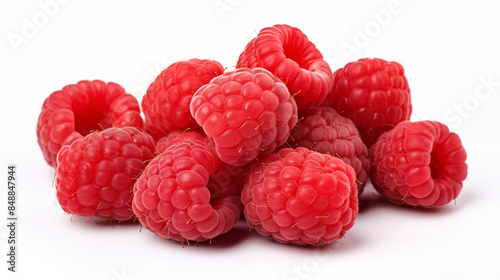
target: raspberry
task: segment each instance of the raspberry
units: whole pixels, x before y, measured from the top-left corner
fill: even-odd
[[[170,132],[165,136],[158,140],[156,144],[156,150],[161,153],[169,147],[178,144],[187,140],[199,140],[209,145],[210,141],[201,129],[189,129],[191,130],[181,131],[179,130]]]
[[[371,177],[374,188],[392,203],[426,207],[438,207],[443,206],[456,198],[462,189],[462,183],[467,177],[466,153],[457,134],[450,132],[447,126],[441,123],[433,121],[427,121],[411,122],[407,121],[399,124],[392,130],[383,134],[370,150],[370,157],[373,163]]]
[[[244,214],[250,227],[256,229],[262,236],[270,236],[280,243],[288,243],[317,246],[332,242],[342,237],[353,226],[358,210],[358,199],[355,174],[352,168],[339,159],[328,155],[318,153],[301,147],[296,149],[286,148],[268,156],[252,166],[241,196],[244,207]]]
[[[262,29],[257,36],[247,44],[244,51],[240,55],[236,67],[239,68],[247,68],[261,67],[266,69],[285,82],[290,92],[294,97],[300,109],[308,107],[317,102],[321,102],[332,88],[333,82],[332,72],[329,65],[323,58],[322,54],[316,47],[300,29],[286,25],[276,25]]]
[[[388,62],[384,60],[376,58],[372,59],[364,58],[354,62],[349,63],[342,68],[335,71],[333,89],[326,98],[323,104],[333,108],[341,115],[351,118],[358,129],[365,144],[370,148],[382,133],[389,130],[402,121],[409,120],[412,110],[410,91],[403,67],[398,62]]]
[[[168,148],[151,162],[139,178],[134,188],[133,208],[142,225],[162,237],[179,241],[205,241],[227,232],[232,228],[238,219],[241,212],[241,204],[240,197],[242,182],[240,176],[228,176],[229,165],[222,163],[218,157],[213,146],[197,140],[188,140]]]
[[[167,134],[169,131],[180,130],[199,127],[195,120],[191,116],[189,110],[189,106],[193,94],[203,85],[208,83],[213,78],[223,73],[224,69],[218,61],[208,60],[192,59],[185,61],[181,61],[174,63],[161,72],[152,84],[148,87],[147,92],[143,97],[141,105],[146,118],[146,123],[148,127],[152,127],[162,133],[152,133],[153,136]]]
[[[300,112],[302,118],[291,132],[291,134],[287,143],[291,148],[304,147],[317,152],[328,154],[341,159],[345,163],[351,166],[355,170],[358,187],[358,197],[362,193],[368,177],[370,168],[370,164],[367,147],[362,141],[358,131],[353,122],[349,119],[340,115],[334,109],[327,107],[314,107]]]
[[[138,176],[144,169],[148,161],[152,159],[155,151],[155,143],[150,135],[132,127],[109,128],[102,131],[89,134],[83,138],[76,140],[70,145],[63,146],[58,154],[57,160],[56,183],[57,198],[62,209],[67,213],[85,217],[97,217],[120,221],[130,220],[134,218],[131,205],[133,186]]]
[[[247,164],[258,156],[268,154],[274,151],[276,147],[282,144],[287,140],[290,130],[297,123],[297,109],[296,104],[282,81],[276,78],[268,71],[262,68],[254,68],[252,69],[238,69],[233,72],[226,73],[214,79],[208,84],[201,87],[194,95],[190,106],[192,115],[215,144],[217,152],[222,161],[239,166]]]
[[[148,123],[144,123],[144,128],[143,130],[152,136],[155,141],[157,141],[162,138],[166,136],[166,133],[160,130],[154,126]]]
[[[90,132],[112,127],[132,126],[142,129],[143,123],[138,102],[134,96],[126,93],[120,85],[112,82],[106,83],[99,80],[89,81],[85,80],[77,83],[65,86],[62,90],[54,91],[44,102],[38,120],[36,132],[39,145],[46,161],[51,167],[56,167],[57,154],[63,145],[71,144],[75,139],[81,139]]]

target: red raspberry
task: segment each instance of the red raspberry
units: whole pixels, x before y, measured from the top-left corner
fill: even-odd
[[[282,144],[287,140],[290,130],[297,123],[297,109],[296,104],[282,81],[276,78],[268,71],[262,68],[238,69],[233,72],[226,73],[214,79],[208,84],[201,87],[194,95],[191,104],[191,113],[207,134],[215,143],[218,154],[222,161],[239,166],[244,165],[260,155],[268,154],[274,151],[276,147]]]
[[[399,124],[392,130],[383,134],[370,150],[370,157],[373,163],[371,178],[375,189],[393,203],[427,207],[440,207],[455,199],[459,194],[462,188],[462,183],[467,177],[466,153],[457,134],[450,132],[447,126],[441,123],[433,121],[427,121],[411,122],[407,121]]]
[[[291,132],[291,134],[287,143],[291,148],[304,147],[317,152],[331,155],[341,159],[355,170],[358,187],[358,197],[362,193],[368,177],[370,168],[370,162],[366,145],[362,141],[360,135],[353,122],[349,119],[340,115],[334,109],[327,107],[316,107],[300,111],[302,118]]]
[[[148,123],[144,123],[144,128],[143,130],[152,136],[155,141],[157,141],[163,137],[167,136],[166,135],[165,132],[164,132],[160,130],[154,126]]]
[[[344,236],[345,232],[353,226],[358,210],[358,197],[354,170],[339,159],[302,148],[293,149],[285,148],[274,154],[269,155],[252,166],[241,196],[244,207],[244,214],[250,227],[256,229],[262,236],[270,236],[278,242],[317,246],[332,242]]]
[[[410,91],[403,67],[398,62],[388,62],[384,60],[376,58],[372,59],[364,58],[354,62],[349,63],[334,73],[334,82],[333,89],[325,99],[324,104],[335,109],[339,114],[351,118],[358,129],[365,144],[370,148],[382,133],[389,130],[402,121],[409,120],[412,110]]]
[[[133,208],[142,225],[151,231],[165,238],[180,241],[205,241],[227,232],[232,228],[240,216],[241,208],[240,196],[242,185],[241,177],[235,176],[228,176],[227,168],[232,168],[220,161],[213,146],[196,140],[188,140],[168,148],[151,162],[140,177],[134,187]]]
[[[240,54],[236,67],[239,68],[247,68],[261,67],[266,69],[285,82],[290,92],[296,100],[297,104],[300,109],[310,106],[323,100],[332,88],[333,82],[332,72],[329,65],[323,58],[322,54],[316,47],[300,29],[286,25],[276,25],[262,29],[256,37],[248,43],[243,53]]]
[[[180,61],[172,64],[162,72],[148,88],[147,92],[143,97],[141,105],[146,118],[146,125],[162,133],[151,133],[157,139],[156,135],[166,135],[169,131],[180,130],[199,127],[195,120],[190,116],[189,106],[193,94],[203,85],[208,83],[213,78],[223,73],[224,69],[218,61],[209,60],[192,59],[185,61]]]
[[[132,126],[142,129],[143,121],[140,115],[140,108],[137,100],[133,95],[127,94],[121,86],[112,82],[106,83],[99,80],[89,81],[85,80],[66,86],[61,90],[53,92],[44,102],[38,120],[36,131],[39,145],[46,161],[51,167],[56,167],[57,154],[63,145],[68,145],[77,139],[81,139],[90,132],[112,127]]]
[[[133,186],[138,176],[144,169],[148,161],[152,159],[155,151],[155,143],[150,135],[132,127],[109,128],[99,132],[92,133],[61,148],[57,158],[58,163],[55,186],[59,203],[65,212],[79,216],[88,217],[92,216],[121,221],[133,219],[134,215],[131,206]]]
[[[170,132],[165,136],[158,140],[156,144],[156,150],[161,153],[169,147],[178,144],[187,140],[199,140],[209,145],[210,141],[201,129],[188,129],[190,130],[182,131],[179,130]]]

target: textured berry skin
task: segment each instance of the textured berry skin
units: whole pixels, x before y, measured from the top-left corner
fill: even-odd
[[[61,90],[53,92],[44,102],[39,116],[36,130],[38,143],[46,161],[51,167],[56,167],[57,154],[63,145],[71,144],[75,139],[81,139],[90,132],[112,127],[132,126],[142,129],[143,122],[138,101],[133,95],[127,94],[121,86],[112,82],[106,83],[99,80],[84,80],[75,84],[67,85]]]
[[[318,153],[301,147],[296,149],[286,148],[268,156],[252,166],[241,196],[244,207],[244,214],[249,226],[264,236],[270,236],[280,243],[290,243],[300,245],[320,246],[334,241],[342,237],[353,226],[358,210],[358,199],[355,174],[352,168],[339,159],[328,155]]]
[[[144,169],[149,161],[153,158],[155,151],[155,144],[153,138],[148,134],[132,127],[109,128],[99,132],[92,133],[80,139],[76,140],[70,145],[63,146],[58,154],[58,162],[55,185],[57,193],[57,198],[62,209],[67,213],[85,217],[96,217],[120,221],[130,220],[135,217],[131,207],[133,186],[138,176]]]
[[[390,62],[376,58],[372,59],[364,58],[354,62],[349,63],[334,73],[334,82],[332,90],[326,98],[323,104],[333,108],[341,115],[351,118],[357,127],[365,144],[370,148],[382,133],[391,129],[399,123],[410,119],[412,109],[410,91],[403,67],[398,62]]]
[[[341,159],[345,163],[351,166],[355,170],[358,187],[358,196],[362,194],[370,171],[370,161],[368,155],[368,150],[366,146],[362,141],[358,131],[353,122],[349,119],[340,115],[334,110],[328,107],[314,107],[300,112],[301,119],[291,132],[287,145],[292,148],[303,147],[321,153],[328,154]]]
[[[186,61],[180,61],[172,64],[163,71],[148,88],[141,102],[142,109],[146,117],[145,119],[147,127],[152,127],[159,132],[152,132],[153,137],[162,136],[166,135],[169,131],[180,130],[199,127],[195,120],[190,115],[189,107],[193,94],[203,85],[208,83],[213,78],[223,73],[224,69],[218,61],[209,60],[191,59]]]
[[[142,225],[162,237],[179,241],[205,241],[227,232],[232,228],[240,216],[241,210],[240,196],[242,185],[241,176],[229,176],[230,166],[220,161],[213,146],[197,140],[187,140],[183,142],[168,148],[151,162],[139,178],[134,188],[133,208]]]
[[[238,69],[233,72],[226,73],[214,79],[208,84],[201,87],[194,95],[191,104],[191,113],[214,143],[218,154],[222,161],[231,164],[241,166],[247,164],[258,156],[269,154],[286,141],[289,135],[290,129],[297,123],[297,107],[295,101],[290,95],[285,85],[281,80],[277,79],[268,71],[262,68],[255,68],[251,69]]]
[[[375,189],[393,203],[413,206],[432,207],[441,207],[453,200],[458,196],[462,188],[462,183],[467,176],[466,152],[458,135],[449,131],[447,126],[438,122],[430,121],[411,122],[407,121],[399,124],[392,130],[383,134],[370,150],[370,155],[373,165],[371,179]]]
[[[209,145],[210,141],[203,131],[204,130],[198,129],[188,129],[190,130],[182,131],[178,130],[170,132],[165,136],[159,139],[156,143],[156,148],[157,152],[161,153],[169,147],[178,144],[187,140],[199,140]]]
[[[166,136],[166,133],[160,130],[154,126],[150,124],[146,123],[144,123],[144,131],[151,135],[155,141],[157,141],[162,138]]]
[[[285,82],[290,92],[294,97],[297,103],[299,109],[305,108],[323,100],[330,91],[333,84],[333,75],[330,66],[323,58],[322,54],[316,47],[300,29],[286,25],[276,25],[262,29],[259,33],[256,38],[250,41],[240,55],[236,67],[239,68],[248,68],[261,67],[266,69]]]

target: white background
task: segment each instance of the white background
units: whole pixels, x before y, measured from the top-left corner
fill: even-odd
[[[499,175],[500,70],[499,8],[492,2],[476,1],[465,4],[461,1],[355,1],[341,4],[330,1],[259,1],[251,0],[161,1],[3,1],[0,5],[0,118],[1,129],[0,200],[0,279],[161,279],[197,278],[230,279],[438,279],[447,280],[482,279],[500,279],[499,254],[500,188]],[[45,163],[36,141],[36,122],[44,99],[52,92],[83,79],[100,79],[117,82],[140,100],[149,84],[160,71],[175,61],[196,57],[215,59],[231,70],[244,46],[261,28],[282,22],[300,28],[321,51],[333,70],[361,57],[378,57],[403,63],[409,81],[414,109],[412,120],[435,120],[443,122],[459,134],[468,153],[469,176],[458,199],[441,209],[425,210],[390,205],[378,196],[370,185],[361,198],[361,209],[355,225],[340,241],[320,249],[288,246],[264,239],[241,222],[234,230],[208,244],[182,247],[179,243],[163,240],[137,224],[99,224],[92,220],[72,217],[64,213],[57,204],[53,184],[54,170]],[[7,272],[7,247],[7,166],[10,162],[17,164],[18,186],[18,273]]]

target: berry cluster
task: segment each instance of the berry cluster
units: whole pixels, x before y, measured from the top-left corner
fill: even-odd
[[[321,53],[300,29],[286,25],[276,25],[263,29],[248,43],[238,59],[234,71],[226,71],[218,61],[194,59],[174,63],[165,69],[148,88],[140,103],[117,84],[100,81],[81,81],[53,93],[44,101],[37,126],[38,143],[48,164],[56,168],[55,188],[60,207],[69,214],[117,221],[138,220],[145,228],[162,237],[182,242],[210,240],[231,230],[242,213],[250,228],[281,243],[320,246],[341,238],[354,224],[358,211],[359,198],[369,179],[376,190],[390,202],[418,207],[442,207],[457,197],[467,176],[466,153],[457,134],[450,132],[444,124],[434,121],[409,121],[412,111],[410,88],[400,63],[366,58],[351,62],[333,73]]]

